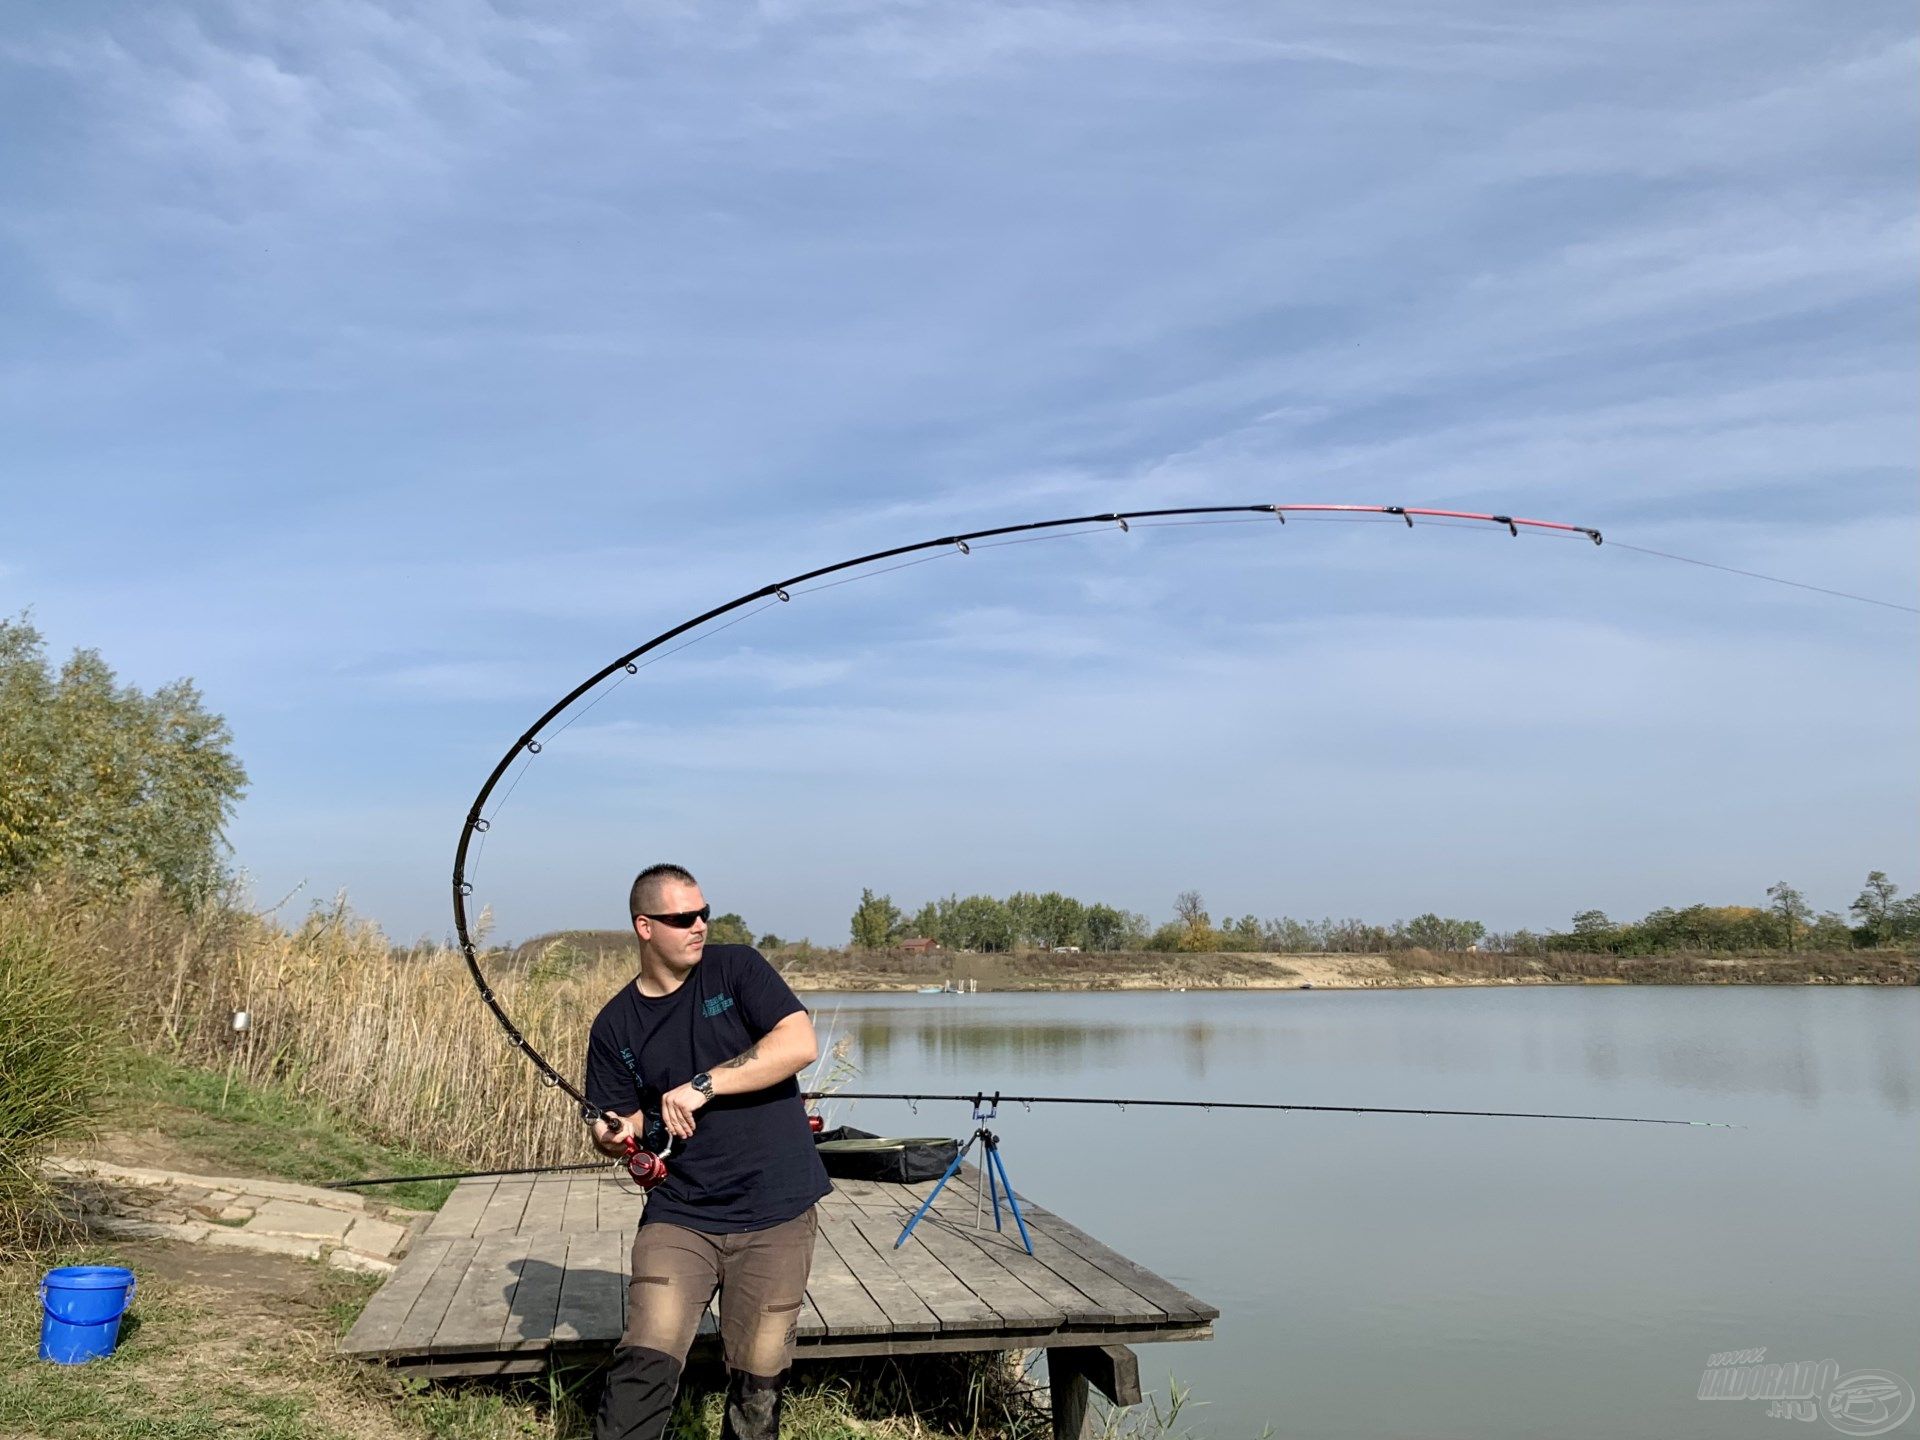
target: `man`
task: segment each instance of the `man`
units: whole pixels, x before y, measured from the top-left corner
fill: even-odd
[[[640,974],[601,1010],[590,1029],[584,1090],[592,1107],[622,1117],[618,1127],[593,1119],[594,1142],[605,1154],[624,1155],[624,1140],[644,1134],[643,1090],[658,1091],[658,1113],[674,1140],[666,1178],[650,1192],[633,1248],[628,1317],[593,1432],[596,1440],[655,1440],[665,1432],[691,1340],[717,1285],[728,1383],[723,1440],[773,1440],[813,1252],[817,1201],[832,1189],[817,1153],[794,1076],[818,1057],[817,1039],[807,1011],[772,967],[750,945],[706,945],[710,908],[692,874],[677,865],[655,864],[640,872],[630,890],[630,913],[640,952]]]

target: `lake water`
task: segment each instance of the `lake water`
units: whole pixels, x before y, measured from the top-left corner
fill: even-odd
[[[1008,1107],[996,1125],[1015,1187],[1223,1310],[1212,1342],[1141,1347],[1142,1381],[1165,1398],[1170,1374],[1203,1404],[1181,1417],[1194,1435],[1230,1440],[1262,1434],[1323,1440],[1676,1439],[1843,1433],[1827,1421],[1768,1416],[1768,1400],[1696,1398],[1711,1354],[1764,1347],[1767,1362],[1837,1360],[1840,1373],[1874,1369],[1920,1383],[1920,989],[1556,988],[935,996],[808,995],[820,1026],[856,1040],[860,1089],[948,1089],[1623,1114],[1735,1122],[1735,1130],[1519,1120]],[[964,1105],[839,1105],[836,1120],[887,1134],[971,1133]],[[1885,1434],[1920,1434],[1920,1416]]]

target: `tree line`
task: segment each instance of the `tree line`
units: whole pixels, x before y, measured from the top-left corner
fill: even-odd
[[[1491,931],[1480,921],[1427,913],[1382,924],[1356,918],[1305,920],[1288,917],[1228,916],[1215,923],[1199,891],[1185,890],[1174,899],[1174,918],[1155,927],[1145,915],[1102,903],[1088,903],[1056,891],[946,897],[926,902],[909,915],[888,896],[865,888],[849,922],[854,949],[882,949],[918,939],[959,951],[1069,950],[1117,952],[1182,952],[1377,953],[1416,949],[1443,952],[1479,950],[1520,955],[1565,952],[1640,955],[1680,952],[1818,951],[1920,945],[1920,896],[1905,896],[1883,871],[1874,870],[1848,908],[1850,919],[1830,910],[1816,914],[1800,891],[1783,881],[1767,888],[1765,905],[1660,907],[1638,921],[1616,922],[1597,909],[1578,912],[1567,931]]]

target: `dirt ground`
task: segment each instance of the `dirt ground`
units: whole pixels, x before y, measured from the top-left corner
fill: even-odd
[[[140,1130],[106,1129],[62,1142],[62,1153],[127,1165],[192,1174],[265,1179],[279,1178],[269,1170],[241,1156],[217,1152],[205,1144],[182,1140],[156,1131]]]

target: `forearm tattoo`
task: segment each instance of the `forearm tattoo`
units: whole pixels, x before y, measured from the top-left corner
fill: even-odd
[[[758,1056],[758,1041],[749,1045],[746,1051],[735,1057],[722,1063],[721,1068],[742,1068]]]

